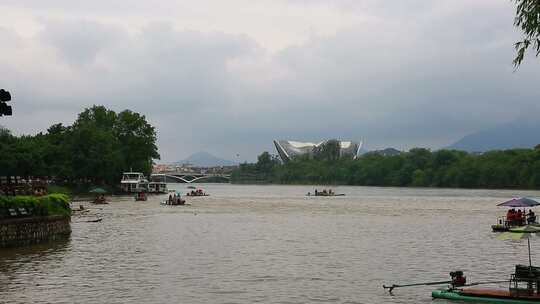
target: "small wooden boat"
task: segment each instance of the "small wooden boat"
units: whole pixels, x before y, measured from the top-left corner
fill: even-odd
[[[160,204],[163,205],[175,206],[178,205],[185,205],[186,201],[181,199],[178,199],[174,200],[170,200],[172,201],[166,200],[161,202]]]
[[[147,201],[147,195],[143,193],[138,193],[140,194],[135,195],[134,199],[136,200],[134,201]]]
[[[522,229],[528,225],[512,226],[501,224],[491,225],[493,232],[508,232],[506,231],[515,232],[520,232],[520,229]],[[531,223],[527,226],[537,227],[540,229],[540,224],[536,223]]]
[[[103,198],[96,198],[95,200],[90,203],[94,204],[108,204],[108,202]]]
[[[186,196],[195,197],[206,196],[210,196],[209,194],[203,193],[201,194],[197,193],[191,194],[193,193],[187,193]]]
[[[540,267],[521,265],[516,265],[515,273],[511,275],[509,282],[509,288],[505,289],[497,288],[479,288],[475,287],[449,288],[443,288],[432,291],[432,297],[460,301],[482,303],[535,303],[540,303]]]
[[[201,189],[196,189],[198,190],[193,190],[189,192],[186,193],[186,196],[194,197],[203,196],[208,196],[210,195],[206,193]]]
[[[97,222],[101,222],[102,220],[102,218],[97,218],[99,219],[89,220],[85,222],[90,222],[94,223]]]
[[[536,294],[530,295],[519,295],[521,296],[513,295],[509,290],[485,288],[465,288],[463,289],[439,289],[432,291],[432,297],[466,302],[485,303],[513,303],[517,304],[540,303],[540,296]]]
[[[345,196],[345,194],[343,193],[323,193],[320,192],[316,193],[307,193],[306,196],[323,196],[327,197],[340,196]]]

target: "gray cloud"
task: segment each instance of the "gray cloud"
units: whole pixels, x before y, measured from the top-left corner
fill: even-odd
[[[89,19],[62,20],[38,18],[43,30],[33,37],[24,37],[0,27],[0,35],[17,41],[17,46],[6,50],[0,61],[0,67],[11,72],[0,74],[0,82],[13,91],[15,116],[1,123],[18,132],[40,131],[56,121],[71,122],[84,107],[102,103],[118,111],[127,108],[144,113],[159,130],[159,147],[164,160],[173,162],[201,149],[232,159],[239,153],[241,160],[252,160],[260,151],[272,149],[271,140],[277,138],[316,140],[327,137],[365,139],[369,148],[392,146],[407,148],[415,146],[442,147],[470,132],[510,120],[534,107],[540,95],[536,87],[540,74],[538,60],[530,59],[517,73],[512,70],[513,42],[517,37],[512,24],[512,6],[483,1],[472,4],[467,1],[440,2],[414,1],[408,6],[388,6],[379,1],[335,1],[335,6],[363,17],[364,21],[343,28],[331,35],[313,35],[305,42],[290,46],[278,52],[270,52],[248,35],[210,31],[180,30],[172,23],[149,23],[144,27],[132,28]],[[305,1],[291,1],[296,5],[316,5]]]

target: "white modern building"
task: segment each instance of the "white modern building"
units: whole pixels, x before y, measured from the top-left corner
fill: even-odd
[[[292,159],[298,156],[305,155],[312,155],[322,146],[330,141],[338,141],[340,148],[340,157],[346,156],[356,158],[358,155],[362,146],[362,141],[357,142],[355,141],[344,141],[332,139],[328,140],[325,140],[318,143],[304,142],[295,141],[287,140],[274,140],[274,144],[279,155],[284,162],[290,161]]]

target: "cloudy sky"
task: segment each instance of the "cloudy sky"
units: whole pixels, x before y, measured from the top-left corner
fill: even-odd
[[[102,104],[115,110],[129,109],[143,113],[158,130],[158,144],[163,161],[176,161],[200,150],[233,160],[252,160],[263,150],[273,151],[272,138],[318,141],[323,138],[363,139],[368,150],[390,146],[402,149],[419,146],[437,149],[447,145],[469,133],[511,120],[526,113],[540,113],[540,59],[528,57],[519,71],[512,70],[513,44],[520,36],[513,24],[514,5],[508,0],[419,0],[397,1],[365,0],[270,0],[187,1],[105,0],[84,1],[63,0],[2,0],[0,24],[0,86],[13,92],[14,117],[1,117],[0,123],[18,134],[34,134],[57,122],[72,123],[77,113],[94,104]]]

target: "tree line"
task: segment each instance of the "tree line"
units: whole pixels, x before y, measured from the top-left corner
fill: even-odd
[[[123,171],[132,170],[149,174],[152,168],[153,159],[160,159],[156,144],[156,132],[154,127],[147,122],[145,116],[138,113],[127,110],[117,113],[102,106],[94,106],[81,112],[75,122],[70,126],[65,126],[61,123],[50,126],[45,134],[41,132],[36,135],[15,136],[8,130],[0,127],[0,176],[42,176],[53,177],[60,181],[64,181],[73,184],[78,183],[106,185],[114,185],[118,183]]]
[[[540,145],[533,149],[517,149],[494,151],[479,154],[453,150],[444,150],[432,151],[422,148],[415,148],[397,155],[386,155],[375,152],[367,153],[357,158],[323,159],[319,157],[298,157],[287,163],[282,163],[275,157],[266,152],[262,153],[255,164],[242,164],[231,174],[232,182],[241,183],[257,182],[262,183],[295,184],[333,184],[375,186],[476,188],[509,188],[540,189]]]

